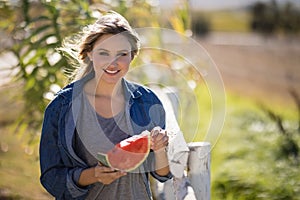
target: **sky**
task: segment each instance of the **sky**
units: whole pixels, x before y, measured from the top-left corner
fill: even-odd
[[[197,7],[201,9],[209,10],[214,9],[233,8],[238,8],[253,4],[254,3],[258,1],[263,2],[269,2],[272,0],[188,0],[190,3],[192,7]],[[177,1],[181,1],[179,0],[160,0],[160,4],[164,7],[164,6],[173,5]],[[300,7],[300,0],[275,0],[279,3],[282,3],[291,2],[296,5]]]
[[[211,1],[203,0],[190,0],[191,3],[195,3],[194,2],[199,5],[199,7],[205,8],[206,9],[210,9],[215,8],[213,9],[220,8],[237,8],[249,5],[254,3],[258,1],[258,0],[209,0]],[[289,0],[291,2],[295,4],[300,4],[300,0]],[[278,3],[285,3],[289,1],[287,0],[277,0]],[[259,0],[261,2],[269,2],[272,0]]]

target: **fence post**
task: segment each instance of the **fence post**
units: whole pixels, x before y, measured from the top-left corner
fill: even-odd
[[[162,198],[157,197],[157,199],[170,200],[210,200],[210,156],[211,146],[209,142],[192,142],[187,144],[188,148],[188,156],[184,160],[188,163],[183,163],[179,171],[184,171],[188,173],[182,173],[182,177],[178,176],[173,177],[175,182],[167,182],[163,184],[157,183],[156,187],[157,186],[163,187],[163,189],[155,188],[154,193],[158,194],[160,189],[164,197]],[[173,116],[167,116],[167,122],[175,131],[180,131],[180,127],[178,125],[176,120],[178,113],[178,98],[176,88],[165,88],[162,90],[158,88],[152,88],[156,91],[158,95],[161,99],[168,114]],[[178,134],[182,134],[181,132]]]
[[[210,200],[210,153],[211,147],[210,143],[206,142],[190,142],[192,143],[188,143],[189,151],[190,149],[188,160],[188,171],[187,175],[190,181],[190,183],[193,189],[197,200]]]

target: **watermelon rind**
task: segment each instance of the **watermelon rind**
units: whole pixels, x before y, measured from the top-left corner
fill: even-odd
[[[98,152],[97,157],[98,161],[102,164],[107,167],[110,167],[107,156],[107,154],[99,153]]]

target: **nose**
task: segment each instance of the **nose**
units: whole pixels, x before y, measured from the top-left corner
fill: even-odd
[[[118,61],[119,57],[117,56],[113,57],[112,57],[110,62],[109,63],[109,67],[117,67],[118,63]]]

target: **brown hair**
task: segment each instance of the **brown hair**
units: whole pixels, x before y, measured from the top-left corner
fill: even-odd
[[[75,37],[70,40],[70,38],[64,41],[64,44],[62,50],[67,53],[72,57],[77,57],[76,60],[81,64],[75,66],[75,70],[71,73],[70,81],[79,79],[83,77],[89,73],[93,71],[92,63],[89,59],[87,54],[92,50],[96,41],[104,35],[109,34],[124,34],[124,36],[128,38],[128,40],[131,45],[131,55],[132,59],[137,55],[140,46],[140,42],[137,34],[131,27],[126,19],[122,16],[115,12],[111,11],[106,14],[101,16],[95,23],[87,26]],[[82,38],[80,39],[80,44],[72,45],[71,43],[78,42],[78,37]]]

